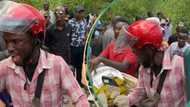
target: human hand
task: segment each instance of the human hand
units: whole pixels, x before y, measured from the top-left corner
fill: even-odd
[[[117,107],[129,107],[129,103],[128,98],[126,95],[122,95],[118,96],[114,99],[113,104],[114,105]]]
[[[143,106],[148,107],[152,107],[157,105],[160,99],[160,96],[157,92],[155,95],[146,99],[139,103]]]
[[[99,56],[91,60],[90,61],[91,70],[93,70],[95,66],[99,64],[100,62],[101,64],[101,56],[100,58]]]
[[[4,102],[1,100],[0,101],[0,107],[6,107]]]

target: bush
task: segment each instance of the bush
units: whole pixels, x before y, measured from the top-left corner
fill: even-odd
[[[188,11],[190,8],[187,4],[190,4],[190,0],[117,0],[117,4],[116,2],[112,7],[102,18],[102,20],[106,23],[111,20],[112,17],[116,15],[125,16],[129,22],[132,22],[134,20],[135,16],[142,16],[146,17],[146,13],[149,11],[151,11],[155,14],[160,11],[162,12],[172,20],[172,24],[175,26],[172,28],[175,28],[176,23],[180,21],[184,21],[187,26],[189,27],[190,23],[189,16],[190,18],[190,15]],[[112,0],[49,0],[50,6],[53,10],[56,6],[61,5],[62,5],[65,3],[72,9],[78,4],[82,4],[85,6],[87,14],[89,12],[98,14],[101,10],[109,4]],[[44,0],[18,0],[19,2],[23,2],[31,4],[36,7],[40,9],[41,9],[43,5],[42,5]]]

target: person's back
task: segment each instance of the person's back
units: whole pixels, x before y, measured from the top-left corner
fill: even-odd
[[[183,56],[183,54],[186,48],[190,46],[190,44],[187,42],[188,38],[188,31],[184,28],[182,29],[180,29],[182,30],[178,32],[176,36],[177,37],[177,41],[172,43],[169,47],[170,53],[171,58],[175,55]]]
[[[45,2],[43,5],[43,10],[39,11],[43,14],[41,15],[48,14],[50,18],[50,21],[53,25],[55,22],[55,15],[53,11],[49,9],[49,5],[48,2]]]

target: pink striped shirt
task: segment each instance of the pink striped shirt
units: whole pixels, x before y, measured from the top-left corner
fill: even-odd
[[[61,57],[51,54],[47,53],[47,57],[45,51],[41,50],[40,52],[40,56],[39,61],[31,82],[30,82],[28,87],[25,91],[24,89],[24,85],[26,81],[26,78],[22,67],[20,66],[16,66],[12,61],[10,57],[0,62],[0,71],[1,85],[1,89],[5,88],[8,90],[11,95],[13,102],[14,107],[31,107],[33,97],[35,92],[37,79],[39,74],[40,73],[45,69],[45,74],[44,81],[42,89],[41,98],[40,102],[41,102],[42,107],[62,107],[63,101],[62,103],[63,95],[63,91],[66,91],[68,95],[72,98],[72,100],[76,107],[88,107],[89,105],[87,99],[87,98],[82,91],[69,67]]]
[[[142,67],[140,69],[139,82],[137,86],[134,90],[133,92],[128,95],[129,104],[132,105],[138,103],[138,101],[146,96],[153,96],[157,89],[158,83],[160,78],[160,74],[163,73],[164,70],[168,70],[168,73],[165,79],[161,93],[161,98],[158,104],[158,107],[185,107],[185,98],[185,90],[184,85],[185,87],[184,67],[183,58],[179,56],[175,55],[171,61],[168,51],[167,53],[166,51],[163,62],[163,66],[162,70],[158,76],[156,78],[154,75],[153,80],[153,85],[151,88],[150,83],[150,69],[148,68],[146,69]]]

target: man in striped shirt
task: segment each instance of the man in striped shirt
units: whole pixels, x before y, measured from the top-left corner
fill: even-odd
[[[38,41],[38,37],[44,31],[45,27],[45,21],[44,17],[40,14],[38,10],[29,5],[25,4],[17,3],[10,1],[1,1],[0,4],[2,6],[0,12],[4,12],[0,14],[0,29],[4,34],[4,40],[5,38],[7,48],[10,54],[10,57],[0,62],[0,75],[1,81],[0,88],[5,89],[9,92],[12,98],[13,104],[14,107],[33,107],[37,102],[40,107],[62,107],[63,93],[64,92],[70,96],[74,105],[77,107],[89,107],[88,103],[87,98],[82,91],[73,74],[69,67],[66,63],[61,57],[51,54],[44,50],[40,48],[40,42]],[[41,79],[41,73],[44,73],[44,80],[41,85],[41,93],[36,92],[38,86],[38,80]],[[39,100],[35,102],[33,102],[35,98],[38,98]]]
[[[168,51],[168,49],[164,54],[164,52],[161,48],[162,34],[160,30],[160,26],[155,23],[156,22],[146,21],[137,21],[139,22],[135,22],[128,27],[127,32],[126,30],[127,35],[138,39],[137,43],[135,44],[138,51],[137,53],[138,53],[141,58],[142,65],[139,70],[139,79],[137,87],[127,96],[119,96],[115,98],[114,104],[118,105],[119,107],[123,107],[127,105],[133,106],[152,107],[185,107],[186,102],[185,93],[185,83],[184,68],[183,57],[176,55],[174,55],[172,59],[170,59],[170,55]],[[141,38],[138,37],[140,36]]]

